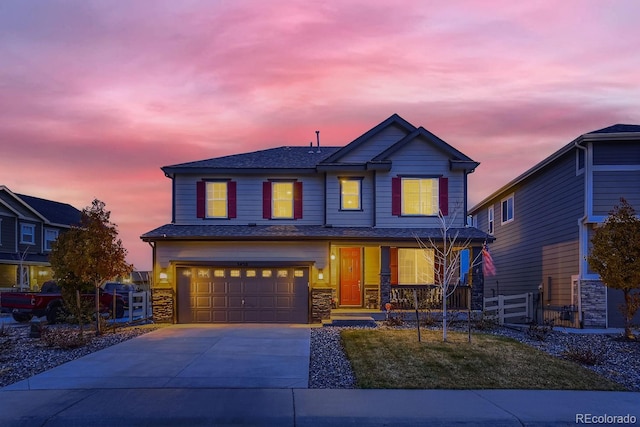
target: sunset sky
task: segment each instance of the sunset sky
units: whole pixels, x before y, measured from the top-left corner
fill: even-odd
[[[171,220],[171,181],[160,171],[161,166],[284,145],[308,145],[319,129],[322,145],[343,146],[395,112],[416,126],[423,126],[481,164],[469,178],[469,207],[579,135],[617,123],[640,124],[640,2],[628,0],[532,1],[378,1],[180,0],[93,1],[3,0],[0,4],[0,182],[14,192],[70,203],[81,210],[95,198],[105,201],[135,268],[151,269],[151,249],[138,236]]]

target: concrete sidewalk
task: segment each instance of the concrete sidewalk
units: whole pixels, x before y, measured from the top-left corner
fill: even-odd
[[[551,425],[572,425],[581,420],[594,425],[595,416],[627,416],[628,423],[640,423],[640,393],[510,390],[347,390],[307,389],[310,351],[310,329],[305,325],[174,325],[138,337],[72,361],[0,390],[0,426],[186,426],[253,425],[276,426],[346,426],[484,425],[490,426]]]
[[[541,426],[572,425],[584,423],[597,424],[601,416],[626,417],[626,424],[640,423],[640,393],[604,392],[488,390],[466,391],[444,390],[327,390],[295,389],[123,389],[0,391],[0,426],[218,426],[233,425],[309,427],[314,426],[415,426],[448,425],[497,426]],[[618,419],[609,417],[604,424],[611,424]]]

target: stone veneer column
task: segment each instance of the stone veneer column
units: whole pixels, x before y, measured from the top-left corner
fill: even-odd
[[[385,309],[385,304],[390,302],[391,279],[390,256],[390,250],[389,246],[381,246],[380,280],[380,308],[383,312]]]
[[[331,315],[332,288],[312,288],[311,293],[312,308],[311,311],[311,323],[321,323],[323,320],[330,319]]]
[[[151,290],[152,306],[152,311],[153,321],[157,323],[174,323],[174,291],[170,288],[159,288]]]
[[[580,290],[581,308],[583,313],[583,328],[605,328],[607,324],[606,286],[599,280],[582,280],[580,283]]]

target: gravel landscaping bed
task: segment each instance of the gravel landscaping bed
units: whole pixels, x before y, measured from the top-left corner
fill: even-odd
[[[42,339],[36,338],[29,338],[30,330],[29,325],[7,326],[0,329],[0,388],[9,385],[88,354],[157,329],[163,326],[151,324],[146,325],[119,327],[115,333],[111,330],[100,336],[96,336],[94,331],[85,331],[85,338],[90,342],[80,348],[64,349],[46,346]],[[60,329],[65,327],[60,325],[46,327]]]
[[[583,334],[554,331],[547,334],[542,341],[531,337],[524,331],[505,328],[498,328],[480,332],[507,336],[557,357],[567,357],[565,352],[584,357],[592,356],[599,360],[596,365],[582,365],[626,387],[632,391],[640,391],[640,342],[627,342],[618,340],[617,336],[605,334]],[[355,378],[349,362],[341,345],[340,336],[341,327],[311,328],[311,353],[309,383],[309,388],[355,388]],[[411,328],[411,325],[406,325],[402,328]]]
[[[0,329],[0,387],[6,386],[85,355],[162,327],[161,325],[148,324],[137,326],[119,327],[115,333],[109,331],[97,338],[92,332],[85,333],[90,342],[84,346],[73,349],[66,349],[47,347],[41,339],[29,338],[29,326],[13,326]],[[618,340],[616,336],[604,334],[580,334],[555,331],[546,335],[543,341],[531,337],[524,331],[502,328],[482,332],[507,336],[558,357],[566,357],[567,350],[574,354],[594,355],[599,363],[584,366],[622,385],[633,391],[640,391],[640,342],[626,342]],[[340,333],[343,327],[313,327],[311,331],[311,345],[309,375],[309,388],[349,389],[355,387],[355,379],[350,363],[346,357],[340,339]],[[410,324],[403,328],[412,328]]]

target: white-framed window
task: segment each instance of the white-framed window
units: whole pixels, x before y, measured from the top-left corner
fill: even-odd
[[[501,223],[503,224],[514,220],[514,195],[512,194],[507,197],[501,201],[501,214],[502,212]]]
[[[294,217],[294,182],[272,182],[272,218],[290,219]]]
[[[228,182],[217,182],[211,181],[206,183],[206,198],[207,202],[206,205],[207,209],[206,214],[207,218],[228,218],[228,196],[227,192]]]
[[[418,249],[400,248],[398,251],[398,284],[434,284],[434,253],[433,249]]]
[[[51,251],[53,242],[58,238],[59,232],[58,230],[54,229],[45,229],[44,236],[44,247],[45,251]]]
[[[439,208],[439,182],[438,178],[402,178],[402,215],[437,215]]]
[[[492,205],[488,207],[487,216],[487,220],[488,222],[487,227],[487,231],[490,235],[494,233],[494,206]]]
[[[361,210],[361,191],[362,179],[358,178],[340,178],[340,210]]]
[[[21,223],[20,242],[22,244],[35,244],[35,224],[29,224]]]

